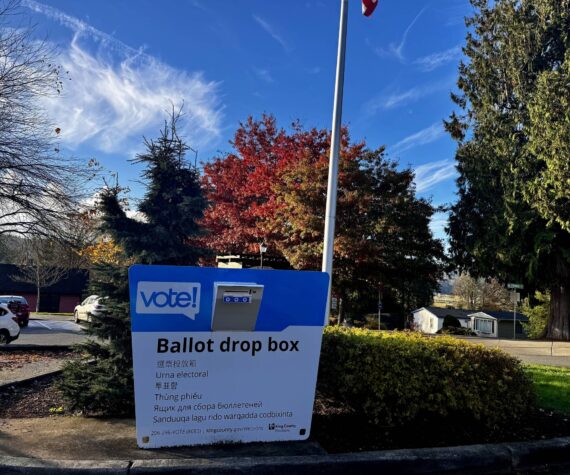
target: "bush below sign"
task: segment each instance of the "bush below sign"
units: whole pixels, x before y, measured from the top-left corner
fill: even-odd
[[[351,407],[355,414],[377,424],[395,426],[424,418],[443,418],[456,417],[464,423],[472,421],[493,431],[519,420],[535,407],[535,397],[531,382],[519,361],[503,352],[457,340],[451,337],[429,338],[410,332],[390,333],[332,327],[326,327],[324,334],[317,389],[324,396]]]

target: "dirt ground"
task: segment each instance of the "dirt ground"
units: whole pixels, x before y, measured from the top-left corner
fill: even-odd
[[[72,351],[52,351],[12,350],[10,351],[0,351],[0,385],[9,384],[24,379],[36,377],[46,372],[58,370],[67,361],[74,357]]]

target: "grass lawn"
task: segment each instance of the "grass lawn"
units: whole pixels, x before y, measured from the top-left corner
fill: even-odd
[[[570,369],[558,367],[535,365],[526,365],[525,369],[532,378],[537,394],[540,407],[551,410],[570,415]]]

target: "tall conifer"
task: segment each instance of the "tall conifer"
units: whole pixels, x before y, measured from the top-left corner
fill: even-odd
[[[122,265],[98,265],[91,273],[89,293],[104,297],[104,312],[93,316],[87,331],[92,340],[78,347],[84,357],[81,361],[71,363],[66,366],[60,387],[71,403],[72,408],[94,413],[117,414],[131,414],[134,408],[128,276],[129,264],[195,265],[206,252],[192,242],[200,233],[199,220],[203,217],[206,201],[202,194],[197,170],[184,160],[188,147],[178,135],[176,127],[178,116],[174,114],[165,126],[157,140],[145,140],[146,151],[135,158],[132,162],[144,165],[142,176],[148,189],[137,208],[138,216],[129,218],[121,203],[119,186],[103,189],[100,198],[101,223],[99,228],[123,249]]]

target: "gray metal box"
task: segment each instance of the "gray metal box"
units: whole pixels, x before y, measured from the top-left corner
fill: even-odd
[[[214,285],[214,296],[212,322],[211,327],[212,331],[254,331],[263,295],[264,286],[259,284],[249,283],[216,282]]]

